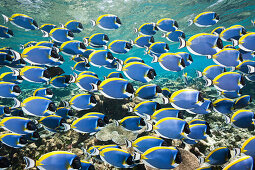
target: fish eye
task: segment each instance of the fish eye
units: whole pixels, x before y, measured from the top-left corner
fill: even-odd
[[[104,40],[107,41],[109,41],[109,37],[105,34],[104,36]]]
[[[74,116],[74,112],[70,109],[68,112],[69,117],[70,116]]]
[[[102,81],[100,80],[98,80],[97,85],[99,86],[100,85]]]
[[[191,132],[189,126],[189,124],[187,123],[185,123],[184,130],[183,131],[187,134],[189,134]]]
[[[239,59],[242,63],[243,61],[243,57],[241,53],[239,55]]]
[[[169,46],[170,45],[166,44],[166,49],[169,50]]]
[[[12,30],[9,30],[6,32],[12,36],[14,36],[14,34]]]
[[[190,61],[194,62],[193,61],[193,59],[191,55],[189,53],[189,57],[188,57]]]
[[[68,34],[69,37],[74,37],[73,31],[72,33],[69,29]]]
[[[141,126],[145,126],[146,124],[143,118],[140,119],[140,124]]]
[[[86,49],[86,47],[84,43],[80,43],[80,48],[82,49]]]
[[[6,60],[9,61],[13,61],[13,59],[11,55],[7,54],[6,55]]]
[[[178,112],[178,118],[183,119],[184,118],[183,114],[184,110],[183,112],[182,110]]]
[[[105,115],[103,119],[106,124],[110,123],[109,122],[109,118],[106,116]]]
[[[161,106],[158,102],[156,105],[156,110],[162,109],[161,108]]]
[[[114,58],[111,52],[108,52],[107,54],[107,58],[110,59],[114,59]]]
[[[243,35],[247,33],[246,29],[244,28],[242,28],[242,33]]]
[[[128,83],[126,88],[126,92],[129,92],[127,93],[133,94],[134,93],[134,89],[131,83]]]
[[[4,113],[6,114],[10,114],[10,108],[8,107],[4,107]]]
[[[37,129],[37,128],[34,122],[33,121],[29,121],[26,126],[27,129],[33,131]]]
[[[1,157],[0,162],[0,168],[6,168],[10,166],[11,164],[11,162],[5,157]]]
[[[116,23],[117,23],[121,25],[122,24],[119,18],[120,17],[116,17]]]
[[[217,40],[217,44],[216,42],[218,48],[222,49],[223,47],[223,43],[221,39],[219,37]]]
[[[174,25],[177,29],[179,27],[177,21],[174,21]]]
[[[210,135],[211,133],[210,129],[211,129],[208,122],[206,122],[205,125],[207,126],[206,133],[206,134]]]
[[[134,163],[132,155],[131,155],[127,158],[126,163],[129,165],[133,165]]]
[[[204,100],[203,96],[201,92],[199,92],[198,99],[198,101],[204,102]]]
[[[80,23],[78,23],[78,27],[82,29],[83,29],[83,25]]]
[[[79,157],[77,155],[73,160],[71,166],[73,169],[79,169],[81,166],[81,162]]]
[[[26,144],[27,142],[26,138],[23,136],[21,136],[19,140],[19,143],[22,144]]]
[[[97,104],[97,102],[95,96],[91,95],[90,99],[90,103]]]
[[[13,92],[17,93],[21,93],[21,90],[19,86],[18,85],[14,85],[16,86],[13,86]]]
[[[132,47],[131,43],[126,43],[126,44],[125,48],[129,49],[133,48]]]
[[[162,93],[162,89],[158,86],[156,86],[156,92],[158,93]]]
[[[241,76],[241,81],[240,81],[243,86],[246,84],[245,81],[245,80],[244,76]]]
[[[54,103],[55,102],[51,102],[49,105],[48,109],[53,112],[57,111],[56,110],[56,107]]]
[[[184,68],[186,66],[185,63],[184,59],[182,57],[181,62],[181,64]]]
[[[155,78],[156,74],[155,70],[154,69],[150,69],[147,75],[148,78],[153,79]]]
[[[56,48],[52,48],[51,53],[51,57],[55,58],[59,58],[59,55],[55,49]]]
[[[32,137],[37,139],[41,137],[40,136],[38,132],[36,131],[37,132],[33,132]]]
[[[150,42],[152,43],[156,42],[155,41],[154,37],[152,36],[151,35]]]
[[[94,165],[91,164],[88,169],[89,170],[95,170],[95,169]]]
[[[100,127],[104,127],[105,123],[104,122],[100,117],[97,122],[98,126]]]
[[[183,32],[181,36],[184,40],[186,37],[185,32],[184,34]]]
[[[178,150],[177,154],[175,158],[175,163],[180,164],[182,161],[182,159],[180,151],[176,148]]]
[[[34,19],[33,21],[33,25],[37,27],[38,27],[38,25],[36,21]]]

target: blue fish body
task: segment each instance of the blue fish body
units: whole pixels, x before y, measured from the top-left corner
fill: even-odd
[[[97,34],[92,34],[94,35],[90,36],[88,42],[89,40],[89,45],[93,46],[94,47],[102,47],[107,44],[107,43],[109,40],[108,36],[106,34],[102,33],[95,33]]]
[[[241,153],[245,153],[243,154],[248,155],[253,157],[255,156],[255,152],[254,148],[255,148],[254,146],[255,142],[254,138],[255,139],[254,135],[253,137],[251,137],[244,142],[241,148]]]
[[[62,130],[63,130],[63,126],[61,121],[64,119],[60,116],[52,115],[48,116],[46,116],[41,118],[41,119],[38,121],[44,125],[45,129],[49,130],[51,132],[55,132],[53,133],[60,132]],[[62,128],[61,127],[62,125]]]
[[[74,33],[80,33],[83,29],[83,28],[82,24],[78,21],[74,20],[71,20],[69,21],[63,26]]]
[[[58,107],[55,114],[58,116],[60,116],[64,119],[69,119],[70,118],[69,113],[73,111],[72,110],[68,108],[64,107]]]
[[[156,34],[156,32],[157,28],[155,23],[146,23],[142,25],[141,25],[137,31],[138,32],[143,35],[147,35],[151,36],[155,34]]]
[[[164,143],[164,140],[160,138],[151,136],[145,136],[138,138],[133,142],[132,141],[132,146],[136,151],[144,153],[142,152],[144,152],[149,149],[153,147],[160,146]]]
[[[199,114],[204,115],[205,114],[209,114],[211,112],[209,108],[210,104],[211,106],[211,101],[209,99],[205,99],[205,100],[202,105],[193,109],[187,110],[189,113]]]
[[[81,75],[80,77],[79,75],[75,82],[78,87],[83,90],[89,91],[93,90],[93,88],[91,84],[97,84],[101,82],[97,77],[90,75]]]
[[[111,72],[111,74],[110,72],[106,78],[123,78],[123,75],[119,72]]]
[[[109,52],[106,50],[97,50],[93,52],[89,55],[89,61],[91,65],[98,67],[104,66],[110,64],[113,59],[111,52]],[[111,58],[108,59],[109,55]]]
[[[52,98],[53,97],[53,93],[52,93],[51,89],[45,88],[39,88],[35,90],[33,94],[33,96],[36,96],[48,98]]]
[[[149,48],[149,51],[155,53],[159,54],[166,53],[169,49],[168,43],[167,45],[165,42],[154,42],[156,43],[152,43]]]
[[[209,155],[205,158],[205,162],[209,163],[211,165],[221,165],[225,164],[229,160],[231,156],[230,154],[230,150],[226,147],[221,147],[216,149],[215,149],[209,153]]]
[[[211,66],[207,66],[203,71],[202,74],[204,77],[209,79],[212,80],[217,76],[222,73],[224,72],[224,67],[223,67],[219,65],[209,65]]]
[[[68,55],[76,55],[83,54],[83,52],[84,52],[86,48],[84,44],[84,43],[81,42],[76,40],[70,40],[72,41],[67,41],[61,44],[60,48],[61,52],[62,52]]]
[[[25,144],[21,144],[19,143],[20,139],[22,136],[22,135],[11,133],[7,134],[2,134],[0,137],[0,141],[6,145],[13,148],[21,148],[25,146]]]
[[[243,128],[249,128],[254,127],[254,123],[253,121],[254,117],[254,113],[250,110],[239,110],[233,114],[231,118],[231,122],[234,127]]]
[[[225,170],[241,170],[239,169],[246,170],[251,170],[254,166],[254,161],[252,157],[248,156],[243,156],[245,157],[242,157],[236,160],[229,163],[224,169]]]
[[[238,92],[240,91],[222,91],[221,94],[222,95],[227,98],[233,99],[236,98],[240,97],[242,95]]]
[[[166,32],[172,32],[178,29],[178,25],[176,21],[172,19],[168,18],[163,18],[165,19],[160,19],[156,24],[157,28],[161,31]]]
[[[249,95],[244,95],[240,97],[235,101],[234,106],[235,109],[241,109],[247,106],[251,103],[251,96]]]
[[[21,92],[20,87],[17,85],[13,83],[7,82],[0,82],[0,98],[14,98],[18,96],[19,96],[19,95]],[[18,91],[15,92],[14,88],[17,88]]]
[[[166,70],[169,71],[178,72],[184,69],[185,68],[185,64],[184,59],[180,56],[174,53],[163,53],[163,55],[162,53],[158,59],[158,61],[161,67]]]
[[[11,30],[7,27],[0,25],[0,39],[11,38],[13,35],[14,37],[13,31]]]
[[[128,52],[132,47],[132,44],[130,42],[123,40],[115,40],[108,45],[108,49],[113,53],[120,54],[124,54]]]
[[[74,66],[73,69],[79,72],[88,71],[90,67],[90,66],[87,62],[82,60],[82,61],[77,62]]]
[[[224,72],[215,77],[213,81],[214,86],[217,90],[224,91],[237,91],[239,90],[245,85],[242,79],[242,75],[238,73],[234,72]]]
[[[196,124],[188,126],[190,127],[190,131],[191,131],[189,135],[188,133],[188,137],[195,140],[202,140],[206,139],[206,135],[205,135],[207,130],[207,126],[203,124]]]
[[[98,18],[95,24],[96,25],[100,28],[106,30],[113,30],[117,29],[121,26],[121,22],[119,18],[115,15],[109,14],[104,14],[106,15],[102,15],[99,17]]]
[[[62,44],[64,42],[72,40],[74,36],[73,37],[73,33],[69,30],[65,28],[55,28],[51,30],[49,34],[51,38],[52,38],[54,42],[56,41],[58,43]]]
[[[246,34],[240,38],[238,44],[239,42],[239,46],[242,50],[250,52],[255,51],[255,48],[253,44],[254,44],[255,40],[255,35],[252,31],[251,33],[248,33]]]
[[[82,117],[77,119],[72,123],[71,128],[76,131],[80,133],[94,133],[100,131],[101,128],[98,125],[98,121],[100,118],[96,116],[84,116]]]
[[[68,77],[70,76],[68,75],[62,75],[64,76],[59,76],[53,77],[50,81],[50,83],[53,87],[58,88],[64,88],[68,86],[69,86],[70,82],[69,81],[67,82]]]
[[[150,115],[152,115],[156,110],[160,108],[160,107],[159,103],[158,103],[154,101],[143,101],[145,102],[141,102],[134,107],[133,110],[138,116],[144,116],[145,114]]]
[[[160,87],[154,84],[147,84],[149,85],[140,86],[142,87],[138,88],[135,94],[135,96],[140,98],[143,99],[152,99],[156,98],[158,94],[157,93],[157,87]]]
[[[236,50],[240,50],[239,51],[242,55],[243,60],[250,60],[254,58],[254,52],[249,51],[245,51],[240,48]]]
[[[12,24],[20,28],[22,28],[26,30],[33,30],[38,29],[38,26],[35,20],[32,18],[26,15],[22,14],[13,14],[7,21],[9,20]]]
[[[222,98],[224,99],[219,99],[214,102],[213,103],[214,110],[222,114],[228,114],[232,113],[232,110],[234,105],[234,101],[230,99],[226,98]]]
[[[134,41],[134,45],[135,45],[140,48],[149,47],[153,42],[154,44],[154,37],[149,35],[141,35],[137,37]]]
[[[193,19],[194,24],[200,27],[207,27],[211,26],[215,24],[219,21],[219,19],[218,15],[214,12],[204,12],[196,16],[194,20]]]
[[[179,40],[180,42],[179,37],[183,37],[181,38],[185,39],[185,35],[183,31],[179,30],[174,30],[176,31],[170,32],[165,35],[167,40],[173,42],[179,42]]]
[[[23,81],[22,77],[14,75],[13,72],[4,72],[6,73],[2,73],[0,76],[0,79],[1,81],[10,82],[17,84],[23,83],[21,82]]]
[[[69,102],[71,107],[76,110],[85,110],[93,108],[97,103],[94,96],[93,96],[89,94],[79,94],[73,97],[72,98]]]
[[[46,33],[50,33],[51,30],[57,27],[56,25],[52,24],[43,24],[40,28],[40,30],[46,32]]]
[[[230,42],[233,40],[231,39],[239,40],[239,39],[242,35],[246,33],[246,31],[244,27],[240,25],[236,25],[232,26],[228,28],[227,28],[220,33],[220,35],[219,35],[222,40]]]
[[[145,124],[143,125],[141,124],[141,120],[142,118],[138,116],[127,116],[129,117],[125,117],[120,121],[120,125],[124,127],[126,129],[130,131],[137,131],[142,129]]]
[[[160,109],[156,111],[152,114],[151,119],[155,122],[156,122],[162,119],[169,117],[173,117],[177,118],[181,115],[178,114],[180,114],[180,110],[179,110],[172,108],[163,108],[161,109]]]
[[[212,56],[213,60],[215,63],[224,67],[235,67],[239,65],[242,61],[241,54],[238,50],[234,49],[226,48],[228,49],[224,49],[220,51]]]

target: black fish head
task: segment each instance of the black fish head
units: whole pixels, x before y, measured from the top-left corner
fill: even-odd
[[[4,113],[6,114],[10,114],[11,112],[10,113],[10,108],[8,107],[4,107]]]
[[[205,125],[207,126],[206,130],[206,134],[210,135],[211,133],[210,129],[211,131],[211,129],[208,122],[206,122]]]
[[[168,51],[170,49],[168,44],[167,43],[165,47]]]
[[[55,49],[56,48],[52,48],[51,53],[51,57],[58,59],[60,57],[58,53]]]
[[[223,48],[223,43],[221,39],[219,38],[218,37],[216,44],[217,47],[221,49]]]
[[[131,43],[127,42],[125,46],[126,49],[130,49],[133,48]]]
[[[98,104],[97,103],[95,96],[91,95],[90,99],[90,103],[94,104]]]
[[[32,121],[29,121],[26,126],[27,129],[31,131],[35,131],[37,128],[36,124]]]
[[[51,89],[47,88],[46,91],[46,95],[53,95],[53,93]]]
[[[178,23],[176,22],[178,21],[174,21],[174,25],[177,29],[179,27]]]
[[[134,92],[135,92],[132,84],[130,83],[128,83],[126,88],[126,92],[131,93],[129,94],[134,94]]]
[[[33,21],[33,25],[37,28],[38,28],[38,25],[36,21],[34,19]]]
[[[108,42],[109,40],[108,34],[107,36],[105,33],[104,38],[104,40]]]
[[[162,93],[162,88],[161,90],[160,86],[157,85],[156,88],[156,93]]]
[[[71,167],[74,169],[80,169],[81,167],[81,162],[79,157],[77,155],[73,160],[71,164]]]
[[[156,42],[155,41],[154,37],[152,36],[151,35],[150,42],[152,43]]]
[[[47,71],[48,72],[44,74],[46,74],[44,77],[49,78],[50,78],[61,75],[61,74],[65,73],[63,69],[59,67],[48,67],[50,68],[46,68],[48,69],[43,72]],[[47,77],[46,76],[47,74]]]
[[[86,48],[85,44],[81,42],[80,44],[80,48],[85,50]]]
[[[22,144],[27,144],[27,139],[23,136],[21,136],[19,140],[19,143]]]
[[[184,59],[182,57],[181,61],[181,65],[184,69],[185,65],[186,67]]]
[[[53,112],[54,112],[56,111],[56,107],[54,102],[50,102],[52,103],[49,103],[48,110],[52,111]]]
[[[199,91],[198,100],[199,101],[204,102],[203,94],[200,92]]]
[[[181,109],[178,113],[178,118],[183,119],[184,118],[183,113],[184,115],[184,111],[182,110]]]
[[[140,118],[140,124],[141,126],[145,126],[146,124],[146,123],[143,118]]]
[[[16,86],[13,86],[13,92],[17,93],[21,93],[21,90],[19,86],[18,85],[14,85]]]
[[[114,58],[111,52],[108,52],[107,54],[107,58],[113,60]]]
[[[80,23],[78,23],[78,28],[83,29],[83,25]]]
[[[7,34],[12,35],[10,36],[14,36],[14,35],[13,31],[9,29],[7,32]]]
[[[69,117],[70,116],[74,116],[74,112],[70,109],[68,112]]]
[[[98,127],[104,127],[105,125],[105,123],[100,117],[97,122]]]
[[[161,106],[158,102],[156,105],[156,110],[162,109],[161,108]]]
[[[106,116],[105,115],[103,119],[106,124],[110,123],[109,122],[109,118]]]
[[[122,24],[120,19],[118,18],[120,17],[116,17],[116,23],[120,25]]]
[[[157,74],[156,73],[154,69],[150,69],[148,72],[147,77],[152,80],[154,79]]]
[[[68,33],[68,37],[72,37],[73,39],[74,35],[73,32],[69,30]]]
[[[192,63],[193,61],[193,59],[191,55],[189,54],[188,60],[189,59]]]
[[[183,130],[185,132],[183,133],[189,134],[191,132],[189,126],[188,122],[187,124],[186,122]]]
[[[175,163],[180,164],[182,161],[182,159],[180,151],[177,149],[178,151],[175,159]]]

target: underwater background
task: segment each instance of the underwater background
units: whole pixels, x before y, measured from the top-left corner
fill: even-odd
[[[25,14],[35,19],[39,26],[48,23],[54,24],[58,26],[65,23],[70,20],[77,20],[81,22],[84,28],[82,32],[75,35],[74,40],[82,41],[84,37],[88,37],[95,33],[104,33],[108,35],[110,42],[117,39],[124,40],[134,40],[138,35],[133,31],[144,23],[151,22],[156,22],[163,18],[171,18],[177,21],[180,29],[186,34],[186,40],[190,37],[198,33],[209,33],[215,28],[219,26],[229,27],[233,25],[242,25],[250,32],[255,32],[255,28],[250,21],[255,19],[255,0],[141,0],[0,0],[0,14],[4,14],[10,16],[15,13]],[[45,132],[41,134],[42,139],[21,149],[12,149],[4,147],[0,149],[0,156],[11,154],[12,162],[16,162],[11,169],[24,169],[23,156],[29,156],[35,159],[48,152],[58,150],[66,150],[75,153],[83,158],[84,156],[81,147],[97,144],[112,144],[111,140],[120,145],[124,144],[123,137],[135,140],[138,136],[142,136],[148,132],[141,134],[136,134],[114,127],[114,125],[109,125],[109,127],[100,131],[97,135],[97,139],[89,135],[85,135],[75,132],[58,133],[53,135],[50,133]],[[200,143],[188,149],[197,156],[206,155],[213,149],[217,147],[226,146],[232,148],[238,147],[248,138],[255,135],[254,131],[248,131],[244,129],[237,129],[224,123],[225,120],[217,113],[214,112],[203,117],[211,126],[213,132],[211,137],[205,142]],[[152,57],[145,54],[145,48],[138,48],[134,46],[127,54],[114,54],[112,55],[124,61],[127,57],[139,57],[156,70],[157,76],[151,83],[157,84],[161,87],[167,87],[172,92],[187,87],[182,79],[183,71],[179,72],[173,72],[164,70],[158,63],[151,63]],[[196,77],[196,70],[202,71],[205,67],[216,63],[203,56],[192,55],[194,62],[183,70],[188,76],[189,83],[188,86],[196,89],[205,92],[205,96],[213,101],[218,98],[216,89],[210,87],[205,87],[205,80]],[[105,114],[111,119],[119,120],[128,115],[133,115],[126,111],[125,104],[134,105],[140,102],[135,99],[132,101],[107,99],[103,97],[98,93],[96,97],[100,101],[96,107],[90,110],[77,112],[77,117],[81,117],[85,113],[93,111],[101,112]],[[3,18],[0,16],[0,25],[6,25],[16,34],[12,38],[0,40],[0,47],[10,47],[21,53],[20,45],[32,41],[46,41],[51,39],[48,37],[42,37],[42,33],[40,30],[28,31],[18,28],[9,23],[5,24]],[[54,94],[52,100],[58,105],[60,101],[68,100],[77,93],[85,93],[75,85],[71,85],[63,89],[57,89],[44,84],[38,84],[24,81],[19,85],[22,90],[22,94],[17,97],[20,101],[30,96],[34,90],[40,87],[50,87]],[[116,15],[121,19],[122,25],[118,30],[104,30],[97,27],[92,27],[90,22],[91,18],[95,20],[101,15],[110,13]],[[220,15],[220,19],[218,23],[210,27],[201,28],[194,25],[188,26],[188,20],[205,11],[213,11]],[[163,34],[159,31],[154,35],[155,41],[162,41],[167,43],[170,48],[169,52],[189,52],[186,48],[178,49],[179,43],[170,42],[160,36]],[[63,54],[65,61],[60,67],[65,71],[65,74],[73,74],[71,67],[76,63],[67,56]],[[255,83],[246,81],[246,85],[242,90],[244,95],[250,95],[255,99]],[[198,168],[198,161],[187,153],[189,161],[185,166],[176,168],[182,170],[194,169]],[[106,76],[114,70],[103,68],[92,67],[88,70],[95,72],[103,82],[103,76]],[[95,169],[116,169],[100,162],[95,164]],[[8,99],[0,99],[0,104],[12,106],[14,100]],[[130,81],[136,89],[146,83]],[[196,116],[188,113],[184,116],[186,120],[190,120]],[[1,67],[0,72],[12,71],[6,67]],[[248,108],[255,111],[255,106],[253,101]],[[143,166],[138,166],[133,169],[143,169]],[[177,147],[180,143],[172,144]],[[163,107],[170,107],[170,104]],[[224,45],[232,43],[224,43]]]

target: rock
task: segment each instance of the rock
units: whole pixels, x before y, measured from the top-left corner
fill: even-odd
[[[180,148],[179,150],[181,153],[182,158],[182,162],[179,166],[174,169],[175,170],[194,170],[199,167],[199,161],[197,157],[193,154],[190,152]]]

